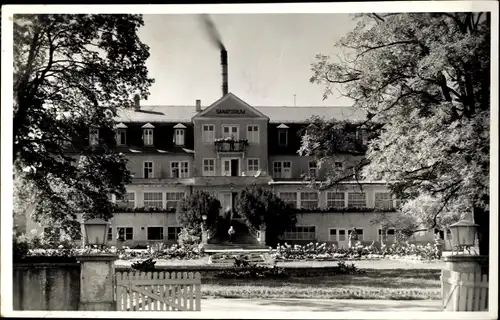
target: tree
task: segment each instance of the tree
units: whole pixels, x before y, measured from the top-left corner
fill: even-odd
[[[260,188],[246,188],[239,194],[236,200],[235,207],[237,211],[242,217],[246,225],[251,228],[258,230],[265,226],[266,234],[266,244],[272,246],[277,244],[279,236],[284,233],[286,229],[294,227],[297,221],[293,208],[278,197],[271,191],[271,190]]]
[[[366,179],[384,179],[396,195],[403,200],[403,213],[432,198],[433,207],[422,216],[420,222],[430,229],[449,219],[444,218],[459,214],[456,218],[473,212],[475,222],[479,224],[479,242],[481,254],[488,254],[489,246],[489,153],[490,137],[489,133],[490,113],[490,13],[390,13],[386,14],[363,14],[357,16],[358,22],[356,28],[338,43],[345,51],[337,62],[324,55],[318,55],[312,66],[311,82],[325,85],[325,99],[340,85],[343,95],[352,99],[355,107],[366,112],[367,120],[358,126],[367,130],[371,136],[366,155],[357,168]],[[328,135],[311,132],[305,140],[301,152],[320,156],[329,144]],[[319,129],[330,124],[329,120],[319,121]],[[339,179],[332,179],[331,184],[336,183]],[[325,158],[335,153],[330,152]]]
[[[149,87],[154,81],[148,77],[145,63],[149,55],[149,47],[140,41],[136,31],[144,24],[141,15],[129,15],[52,14],[48,15],[15,15],[13,20],[14,36],[14,51],[13,162],[15,179],[20,179],[25,187],[22,194],[16,193],[15,197],[34,196],[32,219],[53,225],[57,224],[71,234],[79,231],[78,212],[86,218],[98,217],[108,220],[115,209],[107,196],[112,193],[120,196],[125,193],[125,185],[132,181],[123,155],[113,153],[114,140],[113,135],[114,118],[118,108],[128,105],[132,93],[140,92],[143,97],[147,97]],[[93,125],[99,129],[99,144],[90,148],[85,141]]]
[[[216,227],[221,205],[219,200],[205,191],[196,190],[187,197],[179,202],[176,213],[176,220],[186,229],[195,231],[195,234],[201,234],[201,228],[203,222],[208,230],[212,230]],[[204,222],[202,217],[204,215],[208,216]]]

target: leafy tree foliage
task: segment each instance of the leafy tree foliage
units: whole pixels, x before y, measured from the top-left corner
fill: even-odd
[[[246,225],[251,228],[258,230],[265,227],[266,233],[266,244],[272,246],[276,245],[280,235],[284,233],[286,229],[294,227],[297,221],[293,208],[278,197],[271,191],[271,190],[260,188],[247,188],[238,195],[235,206],[236,210],[242,217]]]
[[[403,211],[412,214],[416,208],[432,200],[432,206],[424,212],[420,211],[419,222],[429,228],[445,224],[472,211],[475,220],[480,226],[480,252],[488,254],[489,231],[490,59],[490,13],[392,13],[387,14],[363,14],[357,16],[358,22],[356,28],[339,42],[338,46],[344,49],[344,54],[335,62],[325,55],[318,55],[312,67],[313,75],[310,82],[325,85],[324,99],[332,94],[334,88],[341,86],[343,94],[354,101],[354,106],[366,112],[367,120],[358,127],[367,129],[371,137],[365,159],[359,162],[358,170],[368,179],[381,179],[388,182],[393,192],[404,201]],[[327,120],[318,122],[319,130],[308,135],[303,144],[302,153],[326,157],[329,135],[316,133],[332,124]],[[339,181],[335,176],[330,183]],[[445,218],[458,214],[454,219]]]
[[[207,192],[199,190],[196,190],[187,197],[179,202],[176,214],[177,221],[187,230],[194,230],[196,235],[200,235],[203,221],[208,230],[212,230],[216,227],[221,207],[220,201],[218,199]],[[205,222],[202,217],[204,215],[208,216]]]
[[[126,168],[126,160],[122,155],[113,153],[113,119],[118,108],[127,104],[132,94],[138,92],[147,98],[149,85],[154,81],[148,77],[145,61],[149,56],[149,47],[140,41],[136,31],[143,25],[142,15],[91,15],[51,14],[47,15],[15,15],[13,20],[14,26],[14,60],[13,153],[14,175],[24,187],[14,195],[21,198],[28,196],[33,198],[32,202],[26,204],[33,213],[32,217],[47,224],[57,224],[71,233],[79,232],[77,213],[83,213],[86,218],[100,217],[107,220],[112,216],[113,206],[107,195],[113,193],[120,196],[124,194],[126,184],[130,182],[130,173]],[[98,145],[89,148],[85,142],[93,125],[100,130]]]

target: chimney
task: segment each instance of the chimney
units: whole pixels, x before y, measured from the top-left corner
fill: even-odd
[[[196,112],[201,112],[201,100],[197,99],[199,100],[196,100]]]
[[[135,94],[134,97],[134,108],[136,111],[140,110],[140,98],[139,94]]]
[[[228,65],[227,58],[227,51],[224,49],[222,49],[221,52],[221,56],[222,76],[222,95],[224,96],[228,94],[228,80],[227,67],[228,69],[227,63]]]

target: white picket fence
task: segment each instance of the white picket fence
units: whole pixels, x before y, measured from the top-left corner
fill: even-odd
[[[448,270],[442,270],[441,281],[441,286],[443,302],[443,307],[445,311],[488,311],[488,276],[485,274],[481,275],[480,273],[464,273]]]
[[[201,277],[200,273],[174,272],[159,271],[157,272],[116,272],[116,299],[117,311],[201,311]]]

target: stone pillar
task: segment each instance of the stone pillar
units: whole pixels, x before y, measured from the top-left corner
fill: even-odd
[[[202,245],[206,245],[208,242],[208,231],[204,228],[202,228],[201,243]]]
[[[116,311],[116,303],[114,297],[115,286],[114,275],[114,262],[119,256],[111,254],[96,254],[94,255],[86,255],[78,256],[77,259],[81,265],[81,272],[80,279],[81,283],[80,293],[79,310],[86,311]]]
[[[446,265],[446,269],[453,271],[464,273],[479,273],[488,274],[489,269],[488,260],[488,256],[479,255],[459,254],[452,255],[446,256],[445,255],[444,260]]]

